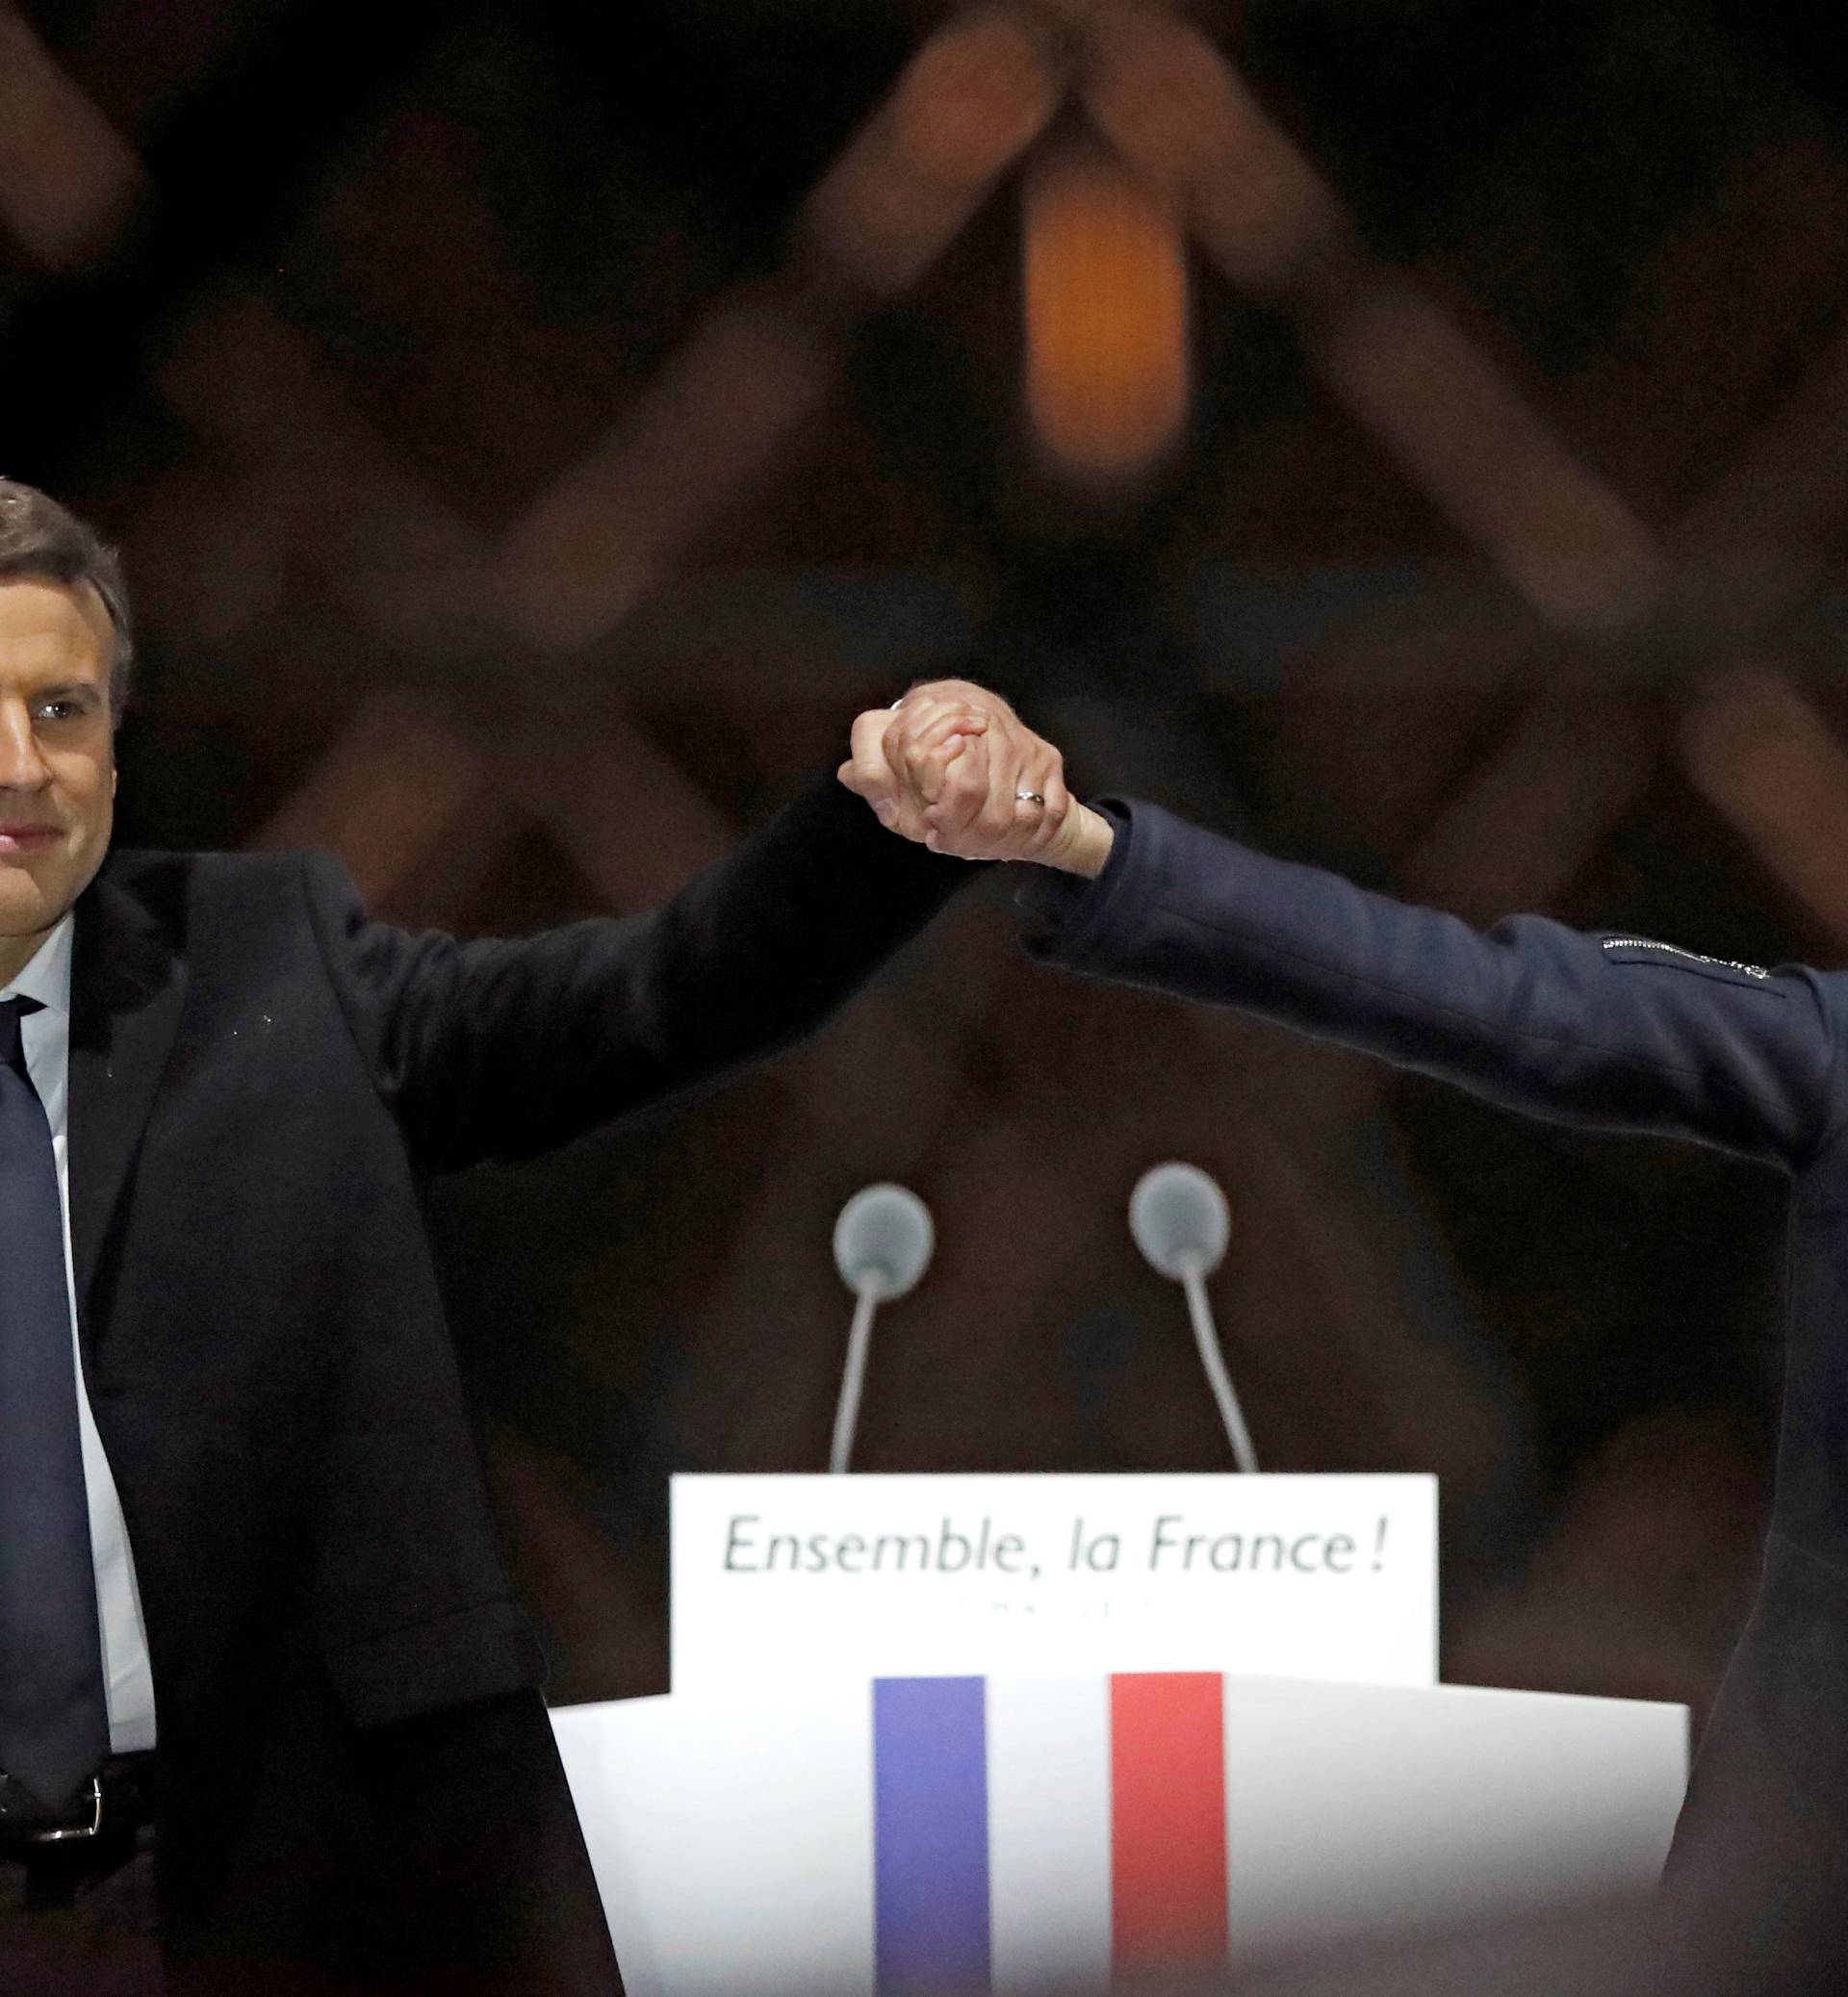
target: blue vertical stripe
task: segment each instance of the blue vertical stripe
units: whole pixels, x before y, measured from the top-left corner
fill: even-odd
[[[874,1734],[876,1987],[882,1993],[988,1987],[990,1957],[985,1684],[980,1677],[880,1679],[873,1687]]]

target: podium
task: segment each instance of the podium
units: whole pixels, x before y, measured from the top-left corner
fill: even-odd
[[[1301,1949],[1646,1893],[1660,1870],[1685,1781],[1686,1709],[1669,1704],[1456,1687],[1376,1686],[1187,1673],[1049,1679],[891,1679],[765,1701],[669,1697],[558,1709],[554,1726],[631,1997],[870,1997],[884,1991],[1092,1989],[1115,1974],[1270,1958]]]
[[[1679,1705],[1437,1685],[1436,1481],[1419,1475],[1071,1475],[677,1476],[672,1492],[673,1696],[557,1710],[555,1730],[631,1997],[884,1997],[889,1992],[1089,1990],[1118,1975],[1235,1962],[1648,1892],[1661,1869],[1686,1779],[1687,1713]]]

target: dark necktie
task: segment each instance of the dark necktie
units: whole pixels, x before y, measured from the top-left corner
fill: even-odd
[[[34,1000],[0,1001],[0,1771],[52,1812],[64,1809],[106,1758],[110,1741],[81,1445],[61,1201],[50,1128],[26,1068],[18,1025],[23,1013],[39,1010]]]

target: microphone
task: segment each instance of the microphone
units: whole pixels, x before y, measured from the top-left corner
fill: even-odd
[[[830,1450],[830,1473],[847,1471],[859,1412],[873,1319],[879,1304],[906,1294],[918,1283],[931,1260],[936,1237],[929,1210],[913,1192],[896,1184],[879,1183],[864,1188],[848,1200],[837,1218],[833,1242],[834,1261],[842,1280],[857,1297]]]
[[[1200,1168],[1184,1163],[1170,1162],[1154,1166],[1142,1175],[1132,1192],[1129,1209],[1130,1229],[1139,1250],[1158,1273],[1184,1286],[1198,1352],[1240,1471],[1255,1474],[1258,1465],[1241,1409],[1224,1365],[1204,1282],[1223,1259],[1230,1233],[1230,1211],[1220,1187]]]

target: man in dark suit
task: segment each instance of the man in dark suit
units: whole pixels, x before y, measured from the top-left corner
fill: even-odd
[[[1679,1988],[1828,1991],[1848,1985],[1848,976],[1743,962],[1635,934],[1581,934],[1541,917],[1513,917],[1482,934],[1450,916],[1365,892],[1327,873],[1268,858],[1140,803],[1110,802],[1095,811],[1065,798],[1048,746],[981,689],[942,684],[914,691],[896,712],[861,715],[841,776],[905,835],[966,858],[1038,858],[1058,871],[1028,893],[1030,951],[1047,963],[1234,1008],[1462,1086],[1517,1111],[1586,1127],[1658,1134],[1712,1144],[1780,1168],[1791,1182],[1786,1375],[1775,1496],[1758,1596],[1705,1732],[1668,1873],[1666,1902],[1679,1938],[1668,1953]],[[1015,823],[995,804],[1016,787],[1048,794],[1037,824]]]
[[[615,1991],[621,1987],[538,1690],[539,1656],[504,1577],[449,1347],[420,1205],[427,1177],[487,1159],[524,1158],[754,1063],[819,1024],[967,875],[880,830],[835,784],[819,784],[652,917],[584,922],[520,941],[463,942],[372,924],[335,861],[309,856],[112,855],[113,733],[130,645],[116,570],[88,530],[36,491],[0,482],[0,1989]]]

